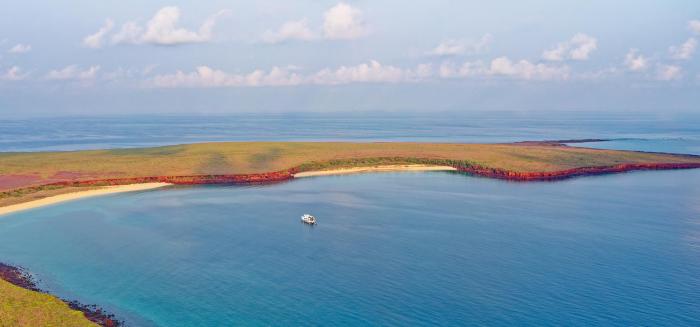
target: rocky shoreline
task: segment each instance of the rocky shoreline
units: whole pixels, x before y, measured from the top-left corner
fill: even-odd
[[[692,169],[700,168],[700,163],[634,163],[605,166],[580,167],[571,169],[545,172],[518,172],[497,168],[493,168],[459,162],[425,159],[412,159],[412,163],[438,164],[453,167],[458,171],[477,176],[514,181],[546,181],[561,180],[576,177],[599,175],[645,170],[669,170]],[[246,174],[202,175],[176,176],[161,176],[80,180],[56,182],[39,186],[29,187],[20,189],[31,193],[47,186],[74,187],[106,186],[151,183],[168,183],[176,185],[190,185],[223,184],[238,185],[265,184],[288,181],[294,179],[295,174],[310,171],[297,167],[286,170],[274,172]]]
[[[478,176],[516,181],[546,181],[566,179],[576,177],[609,174],[645,170],[675,170],[700,168],[700,163],[654,163],[622,164],[610,166],[601,166],[583,167],[564,170],[544,172],[519,172],[487,167],[472,164],[446,163],[444,165],[453,167],[459,171]],[[171,176],[162,176],[131,178],[122,178],[79,181],[70,181],[53,183],[48,185],[73,186],[86,186],[117,185],[160,182],[181,185],[226,184],[263,184],[293,180],[295,173],[307,172],[296,167],[285,171],[251,174],[213,175]]]
[[[565,170],[546,172],[518,172],[495,168],[490,168],[464,162],[447,161],[424,159],[411,159],[416,162],[423,161],[432,164],[439,162],[444,165],[454,167],[457,171],[477,176],[513,181],[549,181],[566,179],[575,177],[619,173],[640,170],[668,170],[700,168],[700,163],[653,163],[623,164],[608,166],[583,167]],[[171,176],[163,176],[67,181],[53,183],[49,185],[73,187],[119,185],[160,182],[181,185],[221,184],[265,184],[282,182],[294,179],[296,173],[312,171],[303,167],[297,167],[284,171],[254,174]],[[102,326],[124,326],[122,322],[96,305],[85,305],[76,301],[63,300],[70,308],[82,312],[88,320]],[[47,293],[37,287],[31,276],[20,268],[0,263],[0,278],[17,286],[33,291]]]
[[[107,313],[102,309],[95,305],[86,305],[76,301],[71,301],[62,299],[71,309],[82,312],[87,319],[101,326],[110,327],[124,326],[123,322],[116,319],[114,315]],[[28,290],[37,292],[48,293],[38,288],[31,275],[20,268],[1,263],[0,264],[0,278],[10,283]]]
[[[463,172],[479,176],[514,181],[546,181],[561,180],[575,177],[586,176],[591,176],[647,170],[669,170],[692,169],[700,168],[700,163],[644,163],[642,164],[622,164],[611,166],[601,166],[574,168],[572,169],[548,172],[515,172],[501,169],[476,166],[456,166],[457,170]]]

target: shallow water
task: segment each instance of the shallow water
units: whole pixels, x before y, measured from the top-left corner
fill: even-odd
[[[136,326],[307,325],[385,325],[418,326],[441,325],[618,325],[691,326],[700,324],[700,170],[642,172],[582,178],[556,182],[515,183],[442,172],[374,174],[310,178],[274,185],[242,187],[183,187],[86,199],[11,215],[0,219],[0,259],[25,267],[40,277],[42,286],[62,296],[102,305]],[[312,227],[301,224],[298,217],[307,211],[319,217],[319,226]]]

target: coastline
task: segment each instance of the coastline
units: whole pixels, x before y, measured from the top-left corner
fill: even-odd
[[[534,172],[521,172],[482,166],[475,164],[457,161],[445,160],[415,159],[408,163],[335,168],[323,169],[300,166],[281,171],[251,174],[164,176],[100,179],[51,183],[45,185],[68,187],[94,187],[89,190],[82,190],[49,196],[41,199],[0,206],[0,217],[7,214],[88,197],[135,191],[155,189],[171,185],[231,185],[268,184],[288,181],[298,178],[380,172],[403,171],[454,171],[476,176],[519,182],[536,182],[561,180],[578,177],[622,173],[633,171],[695,169],[700,168],[700,163],[676,163],[672,162],[619,164],[615,165],[581,167],[562,170]],[[30,191],[37,187],[28,187]]]
[[[307,171],[296,173],[292,175],[295,178],[301,178],[319,176],[340,175],[364,173],[375,172],[384,172],[407,171],[457,171],[457,168],[451,166],[421,165],[415,164],[417,165],[385,165],[366,167],[343,168],[327,170]]]
[[[99,326],[112,327],[123,326],[123,322],[119,320],[113,315],[104,311],[103,309],[96,305],[86,305],[79,302],[59,298],[37,287],[36,283],[32,276],[23,269],[0,262],[0,283],[8,283],[12,287],[16,287],[20,290],[24,290],[28,292],[32,292],[38,300],[43,302],[42,307],[52,306],[55,310],[59,310],[64,315],[59,319],[72,319],[72,322],[81,325],[91,325],[95,324]],[[84,320],[78,319],[77,315],[82,314]],[[0,288],[6,288],[7,286],[0,284]],[[29,307],[29,310],[37,310],[37,308]],[[37,324],[37,321],[32,322]]]
[[[2,207],[0,207],[0,216],[26,210],[50,205],[74,200],[91,197],[112,194],[127,192],[147,190],[159,188],[171,185],[170,183],[142,183],[140,184],[134,184],[107,186],[97,189],[88,190],[68,193],[52,196],[36,200]]]

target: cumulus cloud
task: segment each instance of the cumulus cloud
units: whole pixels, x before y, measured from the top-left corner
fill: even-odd
[[[98,71],[100,70],[100,66],[93,66],[83,69],[76,65],[71,65],[64,68],[57,70],[51,70],[47,75],[46,73],[45,79],[50,80],[90,80],[94,79],[97,75]]]
[[[167,88],[188,87],[247,87],[270,86],[323,85],[339,85],[355,83],[414,83],[440,78],[445,79],[481,77],[486,78],[502,77],[517,80],[564,80],[570,77],[570,68],[565,65],[549,65],[541,63],[532,63],[526,60],[514,61],[506,57],[499,57],[487,63],[480,61],[466,62],[458,66],[444,62],[437,71],[433,69],[433,65],[428,63],[416,65],[412,68],[405,68],[383,64],[375,60],[351,66],[342,66],[335,68],[327,68],[307,74],[300,73],[293,67],[275,67],[268,71],[258,70],[243,74],[233,74],[203,66],[198,67],[192,72],[177,71],[176,73],[154,76],[146,85],[153,87]]]
[[[127,22],[122,25],[120,30],[112,36],[111,41],[112,44],[119,44],[126,43],[137,44],[142,43],[142,38],[143,28],[138,24],[134,22]]]
[[[9,53],[18,54],[26,53],[30,51],[31,51],[32,48],[31,45],[23,44],[16,44],[16,45],[9,49],[8,51]]]
[[[640,54],[638,49],[630,49],[626,55],[624,63],[627,68],[631,71],[635,71],[635,72],[647,70],[649,63],[649,59]]]
[[[498,57],[486,63],[482,61],[468,61],[458,66],[451,63],[443,63],[438,70],[439,77],[444,78],[494,77],[504,77],[512,79],[525,80],[567,80],[570,76],[570,68],[565,65],[550,65],[542,63],[535,63],[525,60],[514,61],[507,57]]]
[[[327,10],[324,14],[323,29],[323,36],[328,39],[355,39],[367,35],[369,31],[364,21],[360,10],[342,2]]]
[[[657,80],[668,81],[679,79],[682,75],[682,70],[680,66],[674,65],[658,65],[657,70]]]
[[[418,81],[427,78],[432,74],[431,66],[426,64],[417,66],[415,69],[404,69],[389,65],[383,65],[377,61],[372,60],[368,63],[364,63],[354,66],[342,66],[336,69],[324,69],[314,74],[308,79],[310,83],[321,85],[333,85],[355,83],[394,83]]]
[[[211,40],[213,27],[214,27],[218,18],[229,13],[225,9],[206,19],[197,32],[178,27],[177,26],[181,13],[179,7],[164,7],[158,11],[150,21],[146,25],[145,31],[138,40],[133,40],[135,44],[140,42],[161,45],[172,45],[205,42]]]
[[[286,68],[274,67],[268,72],[262,70],[258,70],[245,74],[231,74],[220,70],[216,70],[206,66],[198,66],[194,72],[187,73],[179,71],[174,74],[161,75],[155,76],[152,80],[152,86],[164,88],[185,87],[217,87],[272,86],[284,86],[297,85],[302,83],[302,77]]]
[[[138,23],[133,21],[129,21],[123,24],[118,32],[112,35],[111,40],[111,44],[142,44],[165,45],[169,46],[174,45],[208,42],[212,39],[214,26],[221,17],[231,13],[227,10],[222,10],[206,19],[200,26],[197,31],[190,30],[177,26],[181,16],[180,8],[173,6],[164,7],[157,11],[153,17],[143,27]],[[95,33],[86,37],[83,41],[84,46],[94,48],[98,48],[102,46],[107,34],[114,28],[114,22],[108,19],[105,24]]]
[[[15,81],[21,80],[25,79],[28,75],[27,73],[23,73],[19,66],[14,66],[10,68],[5,72],[0,75],[0,80]]]
[[[568,66],[555,66],[543,64],[542,63],[536,64],[530,62],[526,60],[522,60],[515,62],[506,57],[502,57],[492,60],[489,69],[489,73],[493,75],[500,75],[513,77],[521,79],[530,80],[534,79],[541,80],[567,79],[569,76],[570,70]]]
[[[673,59],[682,60],[689,60],[693,55],[697,47],[697,40],[694,38],[690,38],[681,45],[677,46],[673,46],[669,48],[669,53]]]
[[[690,20],[688,24],[688,28],[693,32],[697,34],[700,34],[700,20]]]
[[[552,49],[546,50],[542,53],[542,58],[551,61],[561,61],[569,59],[574,60],[587,60],[592,52],[597,49],[597,39],[583,33],[578,33],[569,40],[565,42],[562,42]]]
[[[336,85],[354,83],[393,83],[417,81],[431,76],[432,72],[430,65],[419,65],[413,69],[404,69],[389,65],[383,65],[375,60],[354,66],[343,66],[333,69],[324,69],[308,75],[297,74],[295,67],[273,67],[270,71],[258,70],[244,74],[233,74],[203,66],[198,67],[195,71],[187,73],[180,71],[170,74],[155,76],[151,81],[151,86],[164,88],[185,87],[246,87],[312,85]]]
[[[455,63],[451,62],[444,62],[440,65],[438,69],[437,74],[439,78],[449,79],[456,78],[464,78],[483,75],[488,75],[487,65],[480,61],[475,61],[471,62],[466,62],[460,65],[456,65]]]
[[[89,35],[84,38],[82,43],[85,47],[94,48],[101,48],[103,45],[105,37],[114,27],[114,23],[112,19],[107,19],[102,27],[98,31],[93,34]]]
[[[360,10],[345,3],[341,2],[326,11],[323,16],[323,25],[319,28],[311,28],[306,18],[294,21],[290,21],[286,22],[277,29],[269,30],[262,34],[262,42],[273,44],[292,40],[303,41],[311,41],[320,39],[331,40],[339,40],[343,39],[347,40],[360,38],[368,34],[369,30],[363,19],[362,14]]]
[[[297,40],[308,41],[316,39],[316,34],[310,28],[306,19],[302,19],[302,20],[286,22],[275,31],[268,31],[263,34],[263,41],[267,43],[278,43],[290,40]]]
[[[442,42],[428,53],[429,55],[440,56],[454,56],[481,52],[487,49],[490,45],[493,39],[492,34],[486,34],[475,42],[469,42],[462,40],[452,39]]]

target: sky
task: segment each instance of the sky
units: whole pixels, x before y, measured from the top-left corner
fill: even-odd
[[[423,112],[505,110],[537,111],[691,112],[700,110],[700,2],[695,0],[483,1],[352,1],[301,0],[297,1],[135,1],[75,0],[71,1],[3,0],[0,8],[0,114],[4,117],[119,114],[211,114],[273,112]]]

